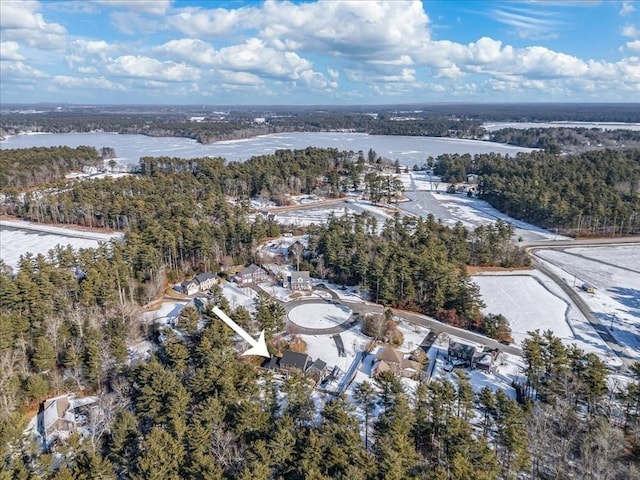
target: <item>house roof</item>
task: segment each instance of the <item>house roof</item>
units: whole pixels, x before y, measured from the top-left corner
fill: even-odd
[[[379,349],[376,355],[376,360],[400,364],[405,356],[402,353],[392,348],[386,347]]]
[[[45,433],[55,424],[58,419],[64,418],[66,412],[70,405],[69,396],[67,394],[49,399],[44,402],[43,409],[43,420]]]
[[[316,370],[316,371],[320,372],[326,368],[327,364],[327,363],[322,360],[318,358],[308,367],[308,371],[312,369]]]
[[[297,282],[299,278],[300,279],[305,280],[309,280],[310,278],[310,272],[308,271],[298,271],[296,272],[291,272],[291,282]]]
[[[278,364],[280,359],[281,358],[274,355],[270,355],[272,356],[262,364],[262,368],[263,368],[267,370],[272,370],[276,371],[278,368]]]
[[[388,363],[383,360],[380,360],[375,363],[372,367],[372,376],[376,376],[380,374],[381,373],[388,371],[392,371],[392,370]]]
[[[406,360],[404,358],[401,363],[401,368],[406,371],[415,371],[416,373],[421,372],[423,368],[422,366],[423,365],[418,362],[410,360]]]
[[[210,272],[206,272],[196,275],[195,280],[200,283],[202,283],[207,280],[214,279],[215,279],[215,276]]]
[[[462,358],[466,358],[471,359],[475,355],[476,351],[476,347],[468,344],[461,343],[450,341],[449,343],[448,354],[456,356]]]
[[[261,267],[257,266],[259,265],[251,264],[241,272],[242,275],[251,274],[256,273],[254,272],[260,271],[264,272],[264,271]]]
[[[305,371],[311,359],[307,354],[303,353],[294,352],[289,350],[285,350],[282,358],[280,362],[281,367],[287,368],[288,367],[294,367],[299,369]]]
[[[191,280],[186,280],[181,283],[181,285],[183,288],[187,287],[192,284],[197,286],[198,285],[196,281],[193,279],[189,279]]]

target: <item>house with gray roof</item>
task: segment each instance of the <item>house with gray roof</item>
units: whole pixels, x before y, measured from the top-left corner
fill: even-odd
[[[294,291],[300,291],[305,290],[310,291],[313,287],[309,271],[298,271],[296,272],[291,272],[291,275],[289,277],[289,288]]]

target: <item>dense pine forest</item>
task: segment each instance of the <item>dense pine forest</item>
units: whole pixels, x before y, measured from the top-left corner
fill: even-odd
[[[497,155],[445,155],[438,158],[435,169],[445,182],[460,182],[470,173],[478,175],[478,196],[499,210],[513,217],[547,228],[571,235],[616,235],[637,233],[640,226],[640,149],[593,151],[572,155],[556,155],[544,152],[521,154],[514,158]]]
[[[446,480],[538,478],[632,479],[640,477],[640,365],[632,368],[633,380],[617,386],[597,357],[564,344],[549,332],[532,332],[524,347],[526,369],[518,385],[519,402],[488,388],[474,394],[463,371],[451,380],[435,380],[409,392],[393,374],[381,375],[374,387],[362,383],[352,398],[336,397],[319,406],[313,403],[312,388],[301,376],[275,380],[250,361],[238,359],[231,332],[206,309],[201,316],[192,308],[178,318],[177,331],[160,331],[140,319],[145,306],[160,297],[169,284],[206,270],[218,272],[228,263],[243,264],[257,260],[254,247],[280,234],[280,226],[272,221],[247,219],[249,198],[259,197],[285,204],[288,194],[303,193],[339,197],[355,187],[370,195],[383,166],[371,155],[327,149],[310,148],[256,157],[246,163],[227,163],[222,159],[142,158],[136,174],[114,179],[50,182],[45,189],[5,199],[4,212],[42,223],[60,223],[125,230],[125,240],[102,244],[99,248],[76,251],[58,246],[46,256],[24,256],[16,272],[0,267],[0,450],[4,464],[0,478],[76,479],[93,478],[169,479],[423,479]],[[396,216],[380,226],[370,214],[332,218],[325,227],[309,228],[310,244],[303,260],[316,275],[343,284],[361,284],[374,302],[428,313],[448,322],[504,339],[509,328],[484,321],[479,293],[466,274],[466,265],[523,265],[528,259],[512,242],[513,226],[501,222],[469,232],[460,224],[449,228],[433,218],[411,220]],[[479,173],[480,194],[497,205],[510,190],[512,205],[532,204],[535,195],[574,184],[576,208],[588,230],[607,232],[581,195],[606,209],[619,200],[621,215],[607,221],[614,232],[635,231],[630,215],[637,210],[638,152],[603,152],[567,158],[541,153],[510,158],[495,156],[442,156],[437,167],[442,175]],[[19,435],[42,399],[67,390],[99,395],[99,415],[87,419],[93,433],[87,438],[74,437],[41,455]],[[216,292],[213,300],[239,322],[278,331],[284,312],[261,299],[253,319],[244,307],[231,308]],[[148,362],[130,362],[127,346],[145,338],[156,346]],[[588,168],[576,168],[579,161],[590,162]]]
[[[75,148],[60,146],[58,147],[39,147],[27,149],[0,149],[0,191],[16,193],[20,191],[31,187],[43,185],[63,179],[67,173],[80,171],[84,166],[102,167],[105,159],[92,147],[82,147]]]

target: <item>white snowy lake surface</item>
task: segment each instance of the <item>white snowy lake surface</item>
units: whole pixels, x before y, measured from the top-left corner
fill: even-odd
[[[313,133],[307,132],[294,132],[261,136],[249,139],[225,141],[204,145],[190,139],[174,137],[150,137],[142,135],[107,133],[35,134],[13,136],[0,143],[0,149],[56,146],[63,145],[73,147],[84,145],[97,148],[114,147],[119,162],[125,165],[135,165],[142,156],[165,156],[185,158],[212,157],[222,157],[229,161],[245,161],[253,156],[271,154],[280,149],[302,149],[309,146],[367,152],[372,148],[380,156],[394,161],[397,159],[402,166],[410,166],[424,162],[429,155],[435,157],[444,153],[477,154],[493,152],[515,156],[519,152],[529,152],[533,149],[485,141],[430,137],[371,135],[358,133],[326,132]]]

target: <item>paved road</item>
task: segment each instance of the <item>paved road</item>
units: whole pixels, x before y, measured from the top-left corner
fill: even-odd
[[[611,237],[587,239],[555,240],[547,240],[524,242],[520,243],[519,246],[529,249],[544,247],[563,247],[590,246],[594,247],[601,246],[608,246],[622,244],[640,244],[640,236],[631,236],[627,237]]]
[[[410,323],[428,328],[436,334],[445,333],[476,343],[482,344],[491,349],[496,348],[504,352],[515,355],[522,356],[522,351],[514,345],[504,345],[497,341],[471,331],[466,330],[448,325],[422,314],[396,309],[392,309],[394,314]],[[363,315],[367,313],[378,313],[383,314],[385,307],[377,304],[366,302],[360,303],[348,303],[349,307],[353,310]]]
[[[547,276],[559,286],[569,297],[602,339],[623,363],[627,367],[631,365],[635,360],[629,357],[622,345],[620,345],[607,329],[593,313],[576,290],[564,281],[551,269],[546,266],[542,260],[535,256],[535,252],[529,252],[534,266],[537,269]]]

